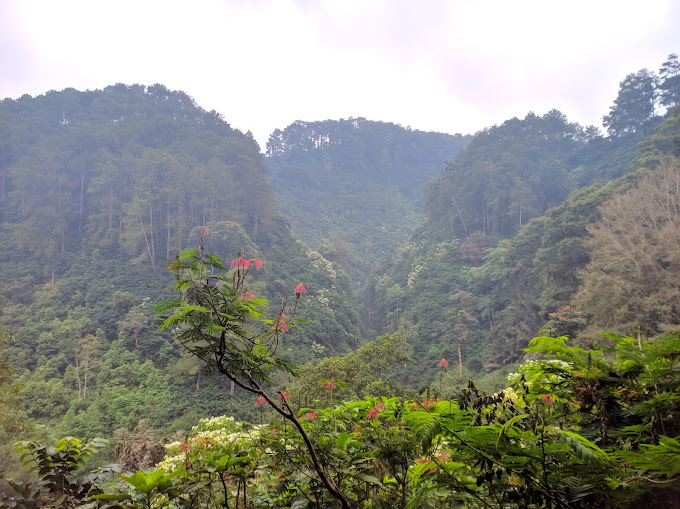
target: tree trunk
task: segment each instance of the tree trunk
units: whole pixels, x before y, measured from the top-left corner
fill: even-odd
[[[170,249],[171,237],[170,214],[170,202],[168,199],[167,206],[167,212],[166,216],[167,226],[166,252],[166,260],[170,260]]]
[[[142,228],[147,247],[147,251],[151,261],[154,272],[155,272],[155,265],[151,247],[145,230],[141,216],[139,216],[140,223]]]
[[[150,227],[151,247],[151,251],[152,261],[155,261],[155,252],[154,231],[154,221],[153,214],[152,203],[150,200],[149,204],[150,212]],[[155,272],[155,268],[154,266],[154,270]]]
[[[79,363],[76,355],[75,364],[75,373],[76,379],[78,386],[78,395],[79,399],[81,397],[82,389],[82,385],[79,370]]]
[[[112,207],[113,199],[112,192],[110,192],[109,201],[109,229],[112,229]]]
[[[89,363],[86,358],[85,362],[84,371],[83,379],[84,377],[83,390],[83,398],[84,402],[86,399],[87,381],[88,369],[88,365]]]
[[[459,366],[459,375],[462,379],[462,360],[460,343],[458,343],[458,348]]]
[[[85,172],[84,169],[81,175],[81,179],[80,200],[80,210],[81,222],[82,224],[82,219],[84,204],[84,182]]]
[[[466,236],[469,235],[465,222],[462,215],[462,212],[458,206],[453,195],[454,194],[451,194],[451,198],[454,205],[455,206],[462,223]]]

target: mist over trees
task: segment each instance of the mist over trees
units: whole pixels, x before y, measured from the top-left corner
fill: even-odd
[[[469,507],[646,507],[677,502],[679,434],[680,282],[680,63],[671,53],[657,74],[645,68],[625,76],[603,122],[607,133],[571,121],[558,109],[511,119],[470,136],[427,133],[364,118],[296,122],[272,133],[263,155],[252,137],[232,128],[219,113],[202,110],[188,94],[163,87],[119,84],[96,91],[67,90],[0,101],[0,435],[0,507],[60,505],[99,507]],[[9,444],[17,440],[24,461],[37,469],[23,474]],[[103,466],[113,460],[123,468],[120,476]]]
[[[332,261],[339,263],[352,277],[356,285],[361,285],[370,270],[381,259],[390,255],[408,239],[423,209],[420,192],[422,184],[440,174],[443,165],[467,145],[471,137],[413,130],[392,123],[369,121],[364,117],[318,122],[298,121],[272,134],[267,144],[267,163],[271,182],[279,203],[279,210],[290,218],[295,232],[306,242]]]

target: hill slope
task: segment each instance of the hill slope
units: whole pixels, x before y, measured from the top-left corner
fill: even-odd
[[[422,211],[421,187],[424,182],[439,175],[443,166],[455,156],[469,141],[469,136],[416,131],[390,123],[369,121],[363,118],[351,118],[346,120],[315,122],[297,122],[272,134],[267,145],[269,176],[280,210],[290,218],[295,232],[308,244],[321,250],[324,255],[345,267],[356,283],[361,284],[372,267],[383,257],[392,255],[407,239]]]
[[[326,352],[344,352],[360,344],[360,323],[348,276],[294,237],[286,218],[275,212],[263,158],[254,140],[229,126],[220,115],[200,109],[186,93],[170,91],[163,86],[117,85],[98,91],[79,92],[73,89],[0,102],[0,247],[4,259],[0,267],[0,325],[16,339],[6,351],[20,376],[29,416],[84,436],[111,432],[121,426],[130,427],[145,416],[153,427],[170,430],[181,426],[187,416],[229,413],[246,418],[253,412],[217,380],[202,378],[196,364],[183,357],[170,334],[160,334],[153,323],[152,304],[170,293],[173,284],[163,265],[181,249],[197,245],[200,224],[209,226],[206,249],[230,261],[239,252],[265,262],[261,270],[255,272],[251,291],[259,297],[271,297],[276,308],[302,280],[309,289],[299,313],[310,321],[302,330],[286,335],[283,346],[286,355],[303,362],[318,359]]]
[[[530,114],[523,120],[514,119],[478,133],[465,151],[453,161],[439,179],[426,185],[427,220],[420,226],[395,258],[379,263],[360,294],[361,315],[370,330],[378,334],[400,330],[408,337],[420,366],[400,374],[412,384],[422,384],[424,374],[443,357],[462,360],[461,381],[469,374],[495,368],[518,359],[525,344],[545,325],[556,326],[548,314],[568,305],[580,283],[579,275],[590,259],[585,242],[588,225],[600,219],[599,207],[610,197],[631,188],[671,145],[673,114],[659,128],[659,132],[636,148],[640,137],[616,139],[589,136],[580,126],[569,123],[561,113],[553,111],[542,117]],[[608,184],[576,189],[586,174],[588,182],[606,182],[610,176],[625,175]],[[561,332],[575,333],[576,329]]]

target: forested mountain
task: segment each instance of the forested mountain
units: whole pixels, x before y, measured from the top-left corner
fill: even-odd
[[[452,135],[414,130],[390,123],[370,121],[363,118],[351,118],[346,120],[315,122],[296,122],[272,134],[267,144],[269,175],[280,210],[291,219],[293,229],[303,240],[349,272],[355,283],[360,285],[370,270],[381,259],[390,255],[407,240],[422,212],[421,187],[425,181],[436,177],[444,166],[469,142],[470,136]]]
[[[467,148],[448,166],[440,178],[425,185],[427,219],[395,257],[379,263],[360,295],[361,313],[370,330],[380,334],[399,330],[411,338],[415,358],[430,367],[442,356],[459,359],[470,372],[497,368],[520,357],[522,346],[544,326],[556,333],[575,335],[587,327],[587,332],[611,330],[630,335],[638,325],[655,335],[676,326],[678,306],[673,295],[676,270],[673,224],[662,221],[675,209],[673,180],[677,175],[678,108],[670,111],[653,136],[645,139],[644,133],[662,120],[658,117],[640,119],[639,130],[603,138],[595,130],[572,124],[558,111],[511,120],[478,133]],[[613,211],[607,200],[636,186],[652,172],[642,191],[636,191]],[[651,259],[644,270],[612,273],[612,267],[622,267],[623,259],[630,259],[632,267],[643,261],[642,251]],[[633,212],[641,203],[664,203],[662,210]],[[422,380],[418,369],[410,368],[403,373],[414,382]],[[652,225],[664,231],[656,239],[643,234]],[[627,229],[639,231],[635,241],[621,237]],[[665,199],[643,198],[657,187]],[[605,296],[620,287],[619,299]],[[595,276],[608,269],[609,279]],[[617,306],[621,311],[604,320]]]
[[[153,322],[153,303],[169,295],[172,280],[164,266],[182,249],[198,246],[201,224],[209,227],[204,249],[229,261],[240,254],[263,261],[262,269],[255,270],[250,295],[274,297],[270,312],[276,313],[282,298],[293,299],[295,286],[303,281],[309,289],[302,310],[309,323],[283,346],[285,353],[299,361],[310,361],[358,347],[361,338],[358,315],[349,277],[294,237],[287,219],[274,211],[272,194],[258,145],[253,139],[230,127],[218,113],[201,110],[186,93],[170,91],[163,86],[115,85],[104,90],[80,92],[72,89],[0,102],[0,277],[0,325],[12,338],[6,355],[19,378],[28,416],[87,437],[129,426],[146,417],[154,428],[175,429],[199,415],[227,412],[245,416],[251,407],[242,407],[216,379],[202,379],[198,364],[182,355],[171,334],[161,333]]]
[[[608,136],[571,122],[558,110],[514,118],[469,137],[420,132],[366,119],[295,123],[271,134],[265,158],[251,137],[231,128],[218,113],[201,110],[188,95],[160,86],[118,85],[99,91],[67,90],[0,102],[0,454],[0,506],[211,507],[664,507],[678,502],[680,479],[680,292],[680,60],[671,54],[658,75],[645,69],[627,75],[604,121]],[[19,480],[1,479],[3,472],[19,470],[9,451],[11,439],[32,437],[17,447],[34,472]],[[120,466],[95,470],[85,460],[104,447],[99,466],[115,458]],[[57,442],[37,424],[47,424],[53,434],[70,435]],[[371,270],[356,299],[351,288]],[[293,234],[296,230],[319,250],[313,251]],[[418,210],[427,213],[415,227]],[[107,448],[96,436],[111,438]]]

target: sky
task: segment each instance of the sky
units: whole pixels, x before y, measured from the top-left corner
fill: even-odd
[[[251,132],[264,150],[269,134],[294,122],[359,117],[395,123],[426,131],[469,134],[531,111],[542,114],[556,107],[572,121],[601,126],[601,117],[609,112],[624,76],[645,67],[656,72],[670,53],[680,53],[680,2],[676,0],[449,0],[137,0],[0,0],[0,99],[69,88],[97,90],[116,83],[161,84],[187,93],[204,109],[218,111],[232,127]]]

